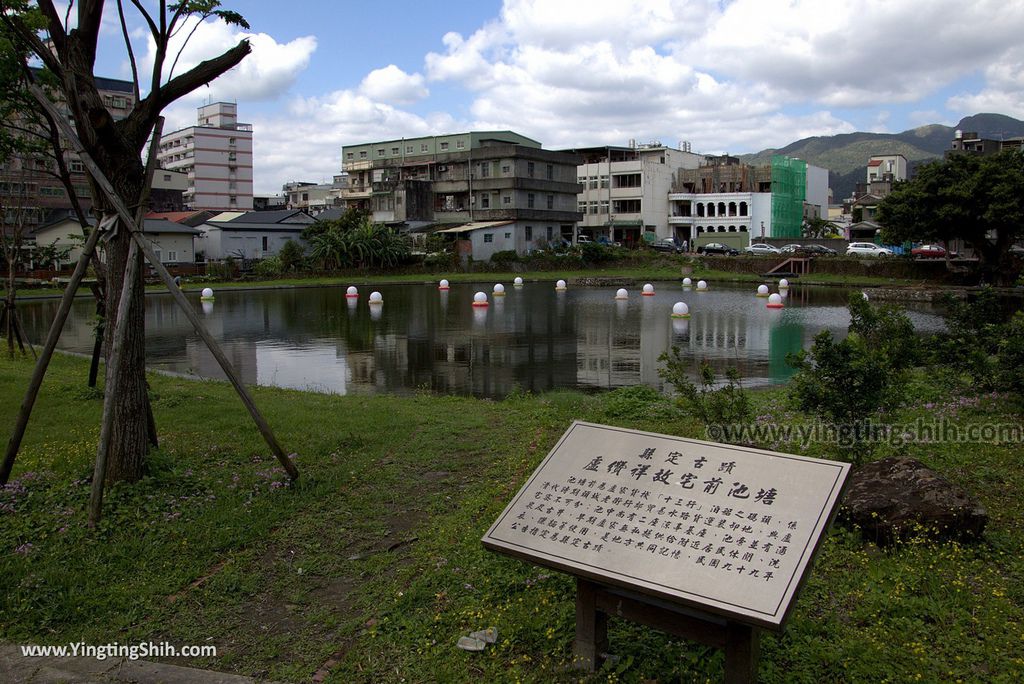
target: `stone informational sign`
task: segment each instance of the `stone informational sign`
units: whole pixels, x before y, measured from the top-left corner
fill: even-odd
[[[849,464],[605,426],[575,421],[481,540],[486,547],[593,580],[716,613],[749,624],[777,629],[781,628],[822,535],[830,521],[850,468]]]

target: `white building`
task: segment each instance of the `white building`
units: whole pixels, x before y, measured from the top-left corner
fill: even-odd
[[[195,260],[195,242],[201,231],[195,228],[163,219],[146,218],[143,223],[143,232],[152,244],[157,257],[163,264],[192,264]],[[38,245],[53,245],[61,249],[69,249],[68,254],[62,263],[67,264],[77,263],[81,255],[83,247],[83,233],[81,225],[76,218],[65,217],[50,223],[42,225],[31,231],[30,235]],[[95,225],[95,219],[89,219],[91,225]]]
[[[594,239],[601,237],[625,244],[635,243],[646,233],[652,233],[658,238],[676,237],[680,241],[688,236],[678,234],[669,219],[670,213],[669,197],[675,173],[680,169],[696,169],[703,159],[702,155],[691,153],[685,144],[678,150],[657,143],[625,146],[575,149],[570,152],[582,155],[584,160],[577,168],[577,180],[583,189],[578,195],[578,210],[584,215],[578,226],[578,233]]]
[[[183,197],[185,206],[190,209],[247,210],[253,206],[253,162],[252,125],[237,122],[237,104],[220,102],[199,107],[197,125],[164,135],[157,157],[162,168],[187,173],[189,186]]]
[[[866,182],[870,184],[877,181],[903,181],[908,179],[908,166],[907,159],[901,154],[894,154],[890,155],[873,155],[868,162],[866,172]]]

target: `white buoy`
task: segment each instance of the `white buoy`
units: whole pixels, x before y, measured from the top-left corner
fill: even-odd
[[[212,299],[208,300],[202,300],[201,305],[204,315],[212,314],[214,307],[214,303]]]
[[[346,298],[358,298],[358,289],[354,286],[348,286],[346,293]]]
[[[628,299],[628,294],[627,290],[623,288],[619,288],[616,292],[615,299],[618,300],[624,300]]]
[[[379,305],[383,303],[382,293],[374,291],[370,294],[368,303],[372,305]]]
[[[756,296],[761,297],[769,297],[769,289],[767,285],[762,284],[758,286]]]
[[[505,296],[505,289],[503,284],[498,283],[493,286],[493,296],[497,297],[501,297]]]
[[[783,303],[781,295],[774,293],[769,296],[767,304],[766,303],[767,308],[783,308]]]
[[[214,292],[211,288],[207,287],[202,289],[201,296],[201,300],[210,301],[214,300]]]
[[[708,285],[706,281],[702,280],[700,280],[697,284],[697,290],[700,291],[705,291],[708,289]]]
[[[654,296],[655,294],[654,286],[649,283],[643,285],[642,294],[644,296]]]
[[[676,302],[673,306],[671,317],[675,319],[682,319],[689,318],[690,316],[688,305],[684,302]]]
[[[439,290],[443,290],[445,291],[450,289],[449,281],[446,279],[442,279],[439,283],[438,288]]]
[[[682,282],[682,286],[685,288],[688,288],[692,286],[692,279],[688,277],[685,277]]]
[[[566,290],[567,288],[566,281],[561,279],[560,279],[556,282],[555,289],[558,290]]]
[[[522,277],[516,277],[514,280],[514,286],[518,287],[522,286],[524,281]]]
[[[488,307],[488,302],[486,293],[482,292],[477,292],[474,296],[474,300],[471,306],[478,307]]]
[[[789,286],[789,282],[787,279],[783,278],[779,280],[778,286],[780,290],[783,289],[787,289]]]

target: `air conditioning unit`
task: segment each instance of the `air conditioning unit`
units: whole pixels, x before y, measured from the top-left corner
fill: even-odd
[[[448,166],[446,165],[439,165],[436,169],[440,172],[447,172],[448,170]]]

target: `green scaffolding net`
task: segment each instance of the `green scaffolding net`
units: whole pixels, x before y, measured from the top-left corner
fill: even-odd
[[[798,238],[802,236],[803,206],[806,196],[806,185],[807,165],[805,161],[774,154],[771,161],[772,223],[771,237]]]

